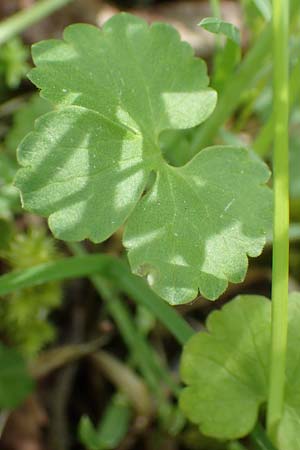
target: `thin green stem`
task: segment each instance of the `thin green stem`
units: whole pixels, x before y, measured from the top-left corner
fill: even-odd
[[[300,224],[298,223],[290,223],[289,230],[289,241],[290,243],[294,243],[300,241]],[[269,232],[271,233],[267,235],[266,241],[266,245],[271,246],[273,245],[273,233]]]
[[[285,374],[287,345],[288,299],[289,255],[289,197],[288,132],[289,108],[289,81],[288,77],[289,55],[288,45],[289,37],[289,0],[273,0],[273,17],[272,21],[273,29],[274,81],[273,97],[274,119],[274,151],[273,155],[274,191],[273,265],[272,288],[272,330],[270,376],[267,416],[267,431],[271,440],[276,443],[278,429],[283,411],[285,388]]]
[[[0,24],[0,45],[4,43],[10,39],[24,31],[28,28],[67,4],[74,0],[41,0],[41,1],[34,3],[34,5],[19,12],[10,17],[1,23]]]
[[[221,11],[220,4],[220,0],[210,0],[210,6],[211,12],[213,17],[220,18],[221,18]]]
[[[153,350],[148,344],[144,337],[139,333],[128,309],[114,290],[110,288],[108,282],[98,275],[95,275],[90,277],[92,283],[104,301],[107,309],[109,313],[115,322],[125,343],[129,350],[135,366],[139,368],[151,390],[156,393],[157,396],[160,396],[160,388],[158,384],[158,379],[166,379],[167,377],[165,371],[160,365]]]
[[[217,71],[217,63],[219,52],[221,51],[222,45],[222,40],[220,35],[216,33],[215,38],[215,48],[213,58],[213,69],[214,75]],[[210,7],[212,16],[221,19],[221,13],[220,0],[210,0]]]
[[[142,278],[132,275],[128,270],[125,272],[123,264],[115,264],[109,267],[113,278],[119,282],[122,289],[137,303],[145,307],[166,326],[166,328],[170,331],[180,344],[184,345],[187,341],[194,333],[194,331],[190,325],[176,312],[175,308],[171,307],[151,290]]]
[[[13,271],[0,277],[0,296],[8,294],[16,290],[38,285],[52,281],[56,281],[86,276],[99,273],[106,273],[110,264],[114,263],[114,258],[103,255],[96,254],[69,258],[63,258],[57,261],[42,264],[23,270]]]
[[[130,351],[135,363],[139,368],[143,374],[150,388],[156,393],[160,393],[159,385],[158,381],[164,380],[174,393],[178,393],[178,387],[167,371],[158,359],[156,354],[143,335],[139,332],[133,319],[129,311],[124,302],[123,303],[116,291],[105,278],[100,275],[93,275],[89,277],[95,288],[106,303],[106,308],[115,321],[122,336],[126,344]],[[68,246],[75,256],[81,256],[88,254],[81,244],[75,243],[69,243]],[[115,281],[114,285],[118,285]]]

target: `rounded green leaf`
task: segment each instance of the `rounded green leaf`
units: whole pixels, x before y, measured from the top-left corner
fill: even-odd
[[[247,435],[253,428],[257,419],[260,405],[266,400],[268,380],[268,345],[270,338],[270,303],[265,297],[253,296],[241,296],[227,304],[221,311],[213,312],[209,317],[207,324],[207,333],[199,333],[192,337],[184,349],[181,364],[181,375],[184,382],[188,385],[181,394],[180,403],[182,409],[190,420],[200,425],[201,431],[205,434],[222,439],[235,439]]]
[[[221,311],[214,311],[207,320],[207,331],[196,334],[189,340],[184,349],[181,362],[181,376],[186,385],[180,396],[180,405],[186,416],[199,427],[204,434],[220,439],[235,439],[243,437],[250,433],[258,419],[260,408],[266,404],[268,396],[270,339],[271,335],[271,302],[263,296],[240,296],[225,305]],[[278,450],[300,450],[299,432],[300,414],[300,391],[299,387],[300,369],[299,344],[300,338],[300,293],[294,293],[289,296],[289,318],[285,400],[283,417],[278,431]]]
[[[300,450],[299,430],[300,428],[300,387],[299,383],[300,375],[300,356],[299,351],[300,333],[300,329],[299,325],[300,321],[300,292],[295,292],[289,295],[289,313],[288,336],[287,361],[286,376],[286,386],[284,411],[278,434],[279,450]]]
[[[270,174],[263,163],[251,160],[246,150],[229,148],[207,149],[182,168],[170,167],[163,158],[159,144],[159,135],[163,130],[188,128],[199,124],[211,114],[216,102],[216,93],[209,88],[204,61],[194,57],[191,47],[180,39],[178,34],[170,25],[154,24],[149,27],[143,20],[127,14],[118,14],[107,22],[102,30],[89,25],[72,25],[65,30],[64,39],[44,41],[32,47],[35,66],[29,77],[41,90],[41,95],[54,104],[56,109],[36,122],[35,130],[22,141],[19,150],[19,161],[23,168],[17,173],[16,184],[20,190],[24,207],[33,212],[49,217],[49,225],[56,237],[70,241],[88,238],[97,243],[106,239],[128,220],[124,243],[130,249],[130,261],[134,271],[146,276],[156,292],[171,303],[184,303],[197,295],[198,289],[208,298],[215,299],[225,290],[228,281],[237,282],[243,280],[247,267],[247,256],[257,256],[261,251],[271,220],[271,193],[264,185]],[[152,172],[156,173],[156,181],[149,191],[149,177]]]

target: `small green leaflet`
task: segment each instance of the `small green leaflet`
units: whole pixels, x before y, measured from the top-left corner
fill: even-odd
[[[224,45],[220,47],[220,41],[217,37],[217,44],[214,59],[214,68],[211,83],[214,89],[218,92],[222,92],[227,82],[230,78],[234,77],[234,73],[241,58],[241,50],[240,46],[241,44],[240,33],[237,27],[232,24],[215,17],[209,17],[203,19],[198,25],[210,32],[219,35],[223,35],[226,37]]]
[[[23,138],[32,130],[35,120],[39,118],[43,114],[50,112],[51,108],[48,102],[35,93],[28,101],[17,110],[13,117],[13,123],[5,137],[5,146],[11,153],[15,158],[15,153],[18,146]]]
[[[0,218],[10,218],[12,214],[20,211],[21,207],[19,195],[18,191],[13,184],[13,181],[18,167],[16,159],[16,150],[20,142],[32,129],[36,118],[50,110],[49,104],[39,96],[35,94],[27,103],[21,106],[13,116],[13,123],[5,137],[4,148],[0,148]]]
[[[239,46],[240,46],[240,33],[238,28],[232,24],[215,17],[207,17],[209,18],[204,18],[199,24],[199,26],[205,29],[210,32],[217,34],[222,34]]]
[[[6,84],[10,89],[17,89],[20,84],[22,80],[25,76],[29,69],[28,62],[27,64],[29,53],[27,46],[24,45],[22,41],[19,37],[15,37],[5,43],[0,44],[0,70],[1,84],[4,80]]]
[[[271,320],[271,303],[267,298],[259,296],[240,296],[225,305],[222,310],[213,312],[207,320],[207,331],[196,334],[188,342],[184,349],[181,364],[181,377],[187,385],[182,391],[180,401],[181,407],[188,418],[199,426],[204,434],[221,439],[236,439],[247,435],[253,428],[258,418],[260,407],[266,403],[268,392],[268,378]],[[300,372],[299,342],[300,338],[300,293],[292,293],[289,299],[289,332],[288,339],[286,396],[283,420],[279,429],[278,450],[299,450],[300,396],[299,382]]]
[[[129,261],[134,272],[147,277],[153,289],[170,303],[176,304],[192,300],[199,292],[211,299],[217,298],[226,288],[228,281],[237,282],[242,281],[247,269],[247,255],[256,256],[261,252],[271,220],[271,192],[265,185],[270,173],[264,163],[252,159],[245,149],[229,147],[213,147],[205,150],[182,167],[171,167],[163,158],[159,144],[160,133],[165,130],[190,128],[203,122],[212,112],[216,103],[216,93],[209,88],[204,61],[194,57],[191,47],[180,39],[175,29],[168,25],[157,23],[149,27],[142,19],[126,14],[118,14],[108,21],[101,30],[90,25],[72,25],[64,31],[64,40],[51,40],[42,42],[33,46],[33,58],[37,67],[30,73],[30,78],[41,90],[41,95],[53,103],[56,109],[36,121],[35,130],[26,137],[19,149],[19,162],[23,167],[17,175],[16,184],[21,191],[24,208],[49,218],[49,225],[55,236],[61,239],[73,241],[88,238],[95,242],[102,242],[126,222],[124,244],[129,250]],[[149,186],[149,178],[154,171],[156,178]]]
[[[33,382],[28,373],[25,362],[20,354],[14,349],[7,348],[2,344],[0,344],[0,409],[12,409],[21,404],[33,389]]]
[[[86,415],[82,417],[79,424],[79,436],[80,440],[88,450],[112,450],[119,446],[128,431],[130,424],[132,412],[127,400],[122,394],[116,394],[106,409],[103,417],[97,429]]]

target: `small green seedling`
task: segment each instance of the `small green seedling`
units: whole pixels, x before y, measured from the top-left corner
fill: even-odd
[[[241,43],[240,33],[238,28],[232,24],[224,21],[218,18],[213,17],[209,17],[203,19],[199,24],[199,26],[213,33],[223,35],[233,42],[239,47]]]
[[[235,76],[235,72],[238,64],[241,58],[241,38],[239,29],[235,26],[216,17],[209,17],[202,20],[199,24],[199,26],[208,31],[217,35],[216,40],[216,47],[214,57],[214,67],[212,79],[212,86],[219,92],[221,93],[229,79]],[[224,45],[222,47],[222,37],[226,38]]]

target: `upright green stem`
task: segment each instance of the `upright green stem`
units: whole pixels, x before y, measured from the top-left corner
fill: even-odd
[[[217,68],[217,61],[219,52],[222,46],[222,42],[220,34],[216,34],[215,37],[215,49],[214,53],[213,62],[214,73],[216,72]],[[220,0],[210,0],[210,7],[212,16],[221,19],[221,15]]]
[[[221,11],[220,4],[220,0],[210,0],[210,7],[212,15],[217,18],[221,18]]]
[[[4,21],[0,25],[0,45],[4,43],[13,37],[19,34],[25,30],[29,27],[43,19],[62,7],[74,0],[42,0],[37,2],[31,7],[23,10],[15,14]]]
[[[288,303],[289,248],[289,187],[288,164],[288,130],[289,108],[288,70],[289,60],[288,44],[289,26],[289,0],[273,0],[273,34],[274,78],[273,100],[274,116],[274,151],[273,158],[274,192],[273,264],[272,291],[272,324],[271,357],[270,378],[267,417],[267,432],[275,444],[277,433],[283,411],[285,388],[285,374],[287,343]]]

